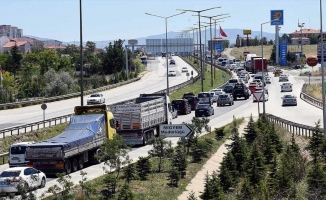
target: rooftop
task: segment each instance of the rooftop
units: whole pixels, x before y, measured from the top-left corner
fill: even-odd
[[[47,46],[43,48],[50,49],[66,49],[66,47],[64,46],[50,45],[52,46]]]
[[[7,43],[2,47],[6,48],[10,48],[14,46],[15,46],[15,43],[19,48],[19,46],[23,46],[23,45],[27,44],[27,41],[18,42],[12,41]]]
[[[316,34],[320,33],[320,30],[310,29],[302,29],[302,34]],[[296,30],[295,32],[289,33],[292,34],[301,34],[301,30]]]

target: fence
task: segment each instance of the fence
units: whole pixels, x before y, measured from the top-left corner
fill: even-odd
[[[307,137],[311,137],[314,127],[300,124],[294,122],[278,117],[271,114],[267,114],[266,112],[266,116],[269,121],[285,129],[291,133],[293,133],[296,135],[304,136]]]
[[[14,134],[22,134],[31,131],[35,130],[39,130],[41,128],[55,126],[55,125],[68,122],[72,114],[68,114],[68,115],[61,116],[54,118],[48,119],[44,121],[40,121],[29,124],[13,127],[6,129],[0,130],[0,135],[1,133],[4,139],[6,136],[10,136]],[[181,88],[185,87],[194,83],[201,77],[201,74],[199,69],[191,63],[181,57],[180,56],[181,59],[190,65],[195,69],[198,74],[194,78],[180,84],[170,87],[170,92],[173,92]],[[5,163],[5,158],[7,158],[9,154],[7,151],[6,153],[0,154],[0,158],[2,159],[2,163]],[[119,102],[119,104],[124,103],[130,102],[134,101],[134,99],[130,99],[130,100]],[[161,90],[156,92],[156,93],[160,93],[165,92],[165,89]],[[230,74],[230,72],[225,70],[223,67],[219,69],[223,70]],[[220,87],[221,87],[227,83],[223,83]],[[214,65],[218,68],[219,68],[218,66]]]
[[[301,91],[300,96],[301,99],[314,106],[318,108],[322,109],[323,105],[321,100],[317,99],[316,98],[312,96],[307,93],[307,88],[308,84],[306,83],[304,83],[304,84]]]
[[[36,104],[41,103],[51,102],[60,100],[67,99],[80,96],[80,92],[76,92],[78,93],[73,93],[65,95],[58,96],[45,98],[41,98],[27,101],[23,101],[10,103],[0,104],[0,110],[11,108],[13,108],[23,106],[32,105]],[[124,85],[137,81],[141,79],[141,77],[137,77],[139,78],[136,78],[125,81],[119,83],[101,87],[99,88],[84,91],[84,95],[89,95],[89,94],[103,91],[111,89]]]

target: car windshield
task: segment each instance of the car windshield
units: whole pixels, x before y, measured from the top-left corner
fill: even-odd
[[[210,97],[210,94],[208,93],[199,93],[198,96],[198,98],[206,98]]]
[[[100,97],[100,95],[98,94],[93,94],[89,97]]]
[[[173,103],[171,103],[175,106],[174,107],[178,109],[178,108],[182,108],[185,102],[183,101],[173,101]]]
[[[232,86],[228,85],[223,88],[227,89],[232,89],[234,87]]]
[[[18,170],[16,171],[3,171],[0,176],[3,178],[8,177],[18,177],[20,175],[21,171],[22,170]]]
[[[168,71],[173,73],[175,71]]]
[[[210,106],[207,104],[199,104],[197,107],[197,109],[201,109],[208,108]]]
[[[187,69],[187,67],[183,67],[182,69]]]
[[[16,147],[11,147],[10,152],[12,154],[25,154],[26,148],[26,146],[14,146]]]
[[[284,98],[295,98],[291,95],[285,95]]]
[[[220,95],[219,98],[227,98],[229,96],[227,95]]]
[[[239,84],[235,85],[234,89],[236,90],[240,90],[244,89],[244,86],[242,84]]]
[[[237,83],[239,81],[236,79],[233,79],[229,80],[229,83]]]

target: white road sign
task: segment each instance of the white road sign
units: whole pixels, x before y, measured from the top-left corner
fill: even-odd
[[[192,131],[188,125],[184,124],[163,124],[159,126],[160,136],[167,137],[185,137],[189,135]]]
[[[257,92],[253,93],[254,98],[257,100],[258,103],[261,99],[263,95],[263,91],[259,92]]]

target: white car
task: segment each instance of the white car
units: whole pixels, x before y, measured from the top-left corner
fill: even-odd
[[[211,91],[216,93],[214,94],[221,95],[219,94],[223,94],[226,93],[222,90],[224,89],[214,89]]]
[[[176,71],[172,70],[171,69],[168,73],[168,76],[176,76]]]
[[[289,75],[281,74],[279,77],[279,82],[285,81],[289,81],[288,76]]]
[[[15,168],[10,168],[3,171],[0,176],[0,191],[2,191],[6,193],[18,192],[18,186],[20,185],[23,187],[28,191],[30,189],[37,188],[41,188],[45,187],[46,181],[46,175],[42,172],[34,168],[28,167],[13,167]]]
[[[91,94],[89,98],[88,96],[87,103],[87,105],[96,104],[101,104],[105,103],[105,99],[103,95],[104,94]]]
[[[271,84],[271,78],[269,77],[265,77],[265,83],[267,84]]]
[[[186,67],[182,67],[181,71],[184,72],[188,72],[188,68]]]
[[[292,92],[292,84],[288,82],[287,83],[283,83],[281,86],[280,84],[281,88],[281,92]]]

